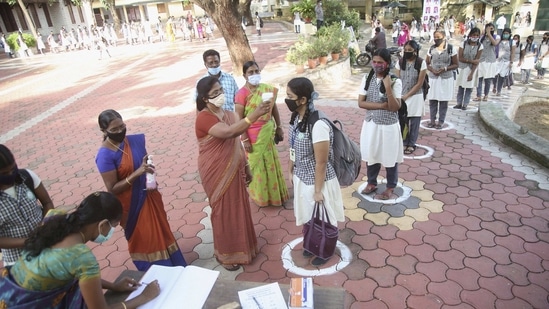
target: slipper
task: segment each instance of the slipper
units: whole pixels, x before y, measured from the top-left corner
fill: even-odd
[[[238,264],[232,264],[226,265],[222,264],[223,268],[224,268],[228,271],[235,271],[239,270],[241,266]]]
[[[443,125],[442,124],[437,124],[435,127],[435,128],[440,130],[440,128],[441,130]]]
[[[427,124],[427,127],[430,128],[434,128],[435,127],[435,123],[431,122]]]
[[[413,153],[417,148],[416,146],[407,146],[405,150],[404,149],[404,154],[408,154],[408,155]]]
[[[387,188],[383,193],[378,196],[378,199],[383,200],[387,200],[391,199],[391,198],[393,194],[394,188]]]
[[[487,101],[488,100],[488,96],[484,96],[482,99],[482,101]]]
[[[473,101],[481,101],[481,97],[477,97],[472,100]]]
[[[362,190],[361,194],[367,195],[372,193],[376,191],[377,190],[377,186],[373,184],[369,184],[363,189],[365,190]]]
[[[302,253],[303,257],[310,257],[314,255],[310,252],[304,249]]]

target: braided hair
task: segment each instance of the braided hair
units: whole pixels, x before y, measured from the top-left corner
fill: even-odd
[[[43,223],[34,230],[29,236],[24,245],[25,257],[28,261],[37,256],[45,249],[57,244],[70,234],[79,232],[85,226],[92,223],[97,223],[106,219],[110,221],[116,220],[120,220],[122,216],[122,206],[120,202],[112,193],[106,192],[95,192],[85,198],[76,209],[75,211],[69,214],[63,213],[45,218]]]
[[[302,121],[298,123],[298,128],[300,132],[306,132],[308,124],[308,118],[311,112],[315,110],[313,101],[318,98],[318,93],[314,91],[314,86],[312,82],[308,79],[304,77],[298,77],[294,78],[288,82],[287,86],[293,93],[297,95],[298,99],[305,97],[307,100],[307,108],[304,114]],[[293,125],[298,115],[298,111],[294,111],[291,116],[290,125]]]

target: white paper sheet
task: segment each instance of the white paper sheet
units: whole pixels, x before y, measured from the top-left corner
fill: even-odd
[[[219,272],[195,266],[190,266],[184,267],[180,266],[172,267],[152,265],[142,278],[140,282],[149,283],[157,279],[160,286],[160,295],[151,301],[137,308],[142,309],[153,309],[157,308],[170,309],[181,309],[183,304],[185,309],[201,309],[204,305],[211,290],[217,279]],[[135,291],[131,293],[127,299],[131,299],[139,295],[146,285],[142,285]]]
[[[242,309],[286,309],[288,308],[283,296],[280,288],[277,282],[268,284],[262,286],[240,291],[238,293]]]

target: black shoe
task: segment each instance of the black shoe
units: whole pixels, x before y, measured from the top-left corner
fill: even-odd
[[[310,263],[314,266],[319,266],[324,264],[329,260],[327,259],[323,259],[319,257],[317,257]]]
[[[303,248],[303,252],[302,253],[304,257],[310,257],[314,255],[308,251],[304,249]]]
[[[452,108],[457,109],[462,109],[462,105],[460,104],[456,105]]]
[[[467,110],[467,107],[466,106],[462,106],[461,109],[463,110]]]

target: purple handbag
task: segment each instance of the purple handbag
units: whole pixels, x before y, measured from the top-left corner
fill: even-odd
[[[334,255],[339,232],[337,227],[331,224],[327,215],[325,205],[320,203],[316,203],[311,220],[303,225],[303,248],[314,255],[323,259],[328,259]],[[320,207],[322,207],[322,219],[320,216]]]

